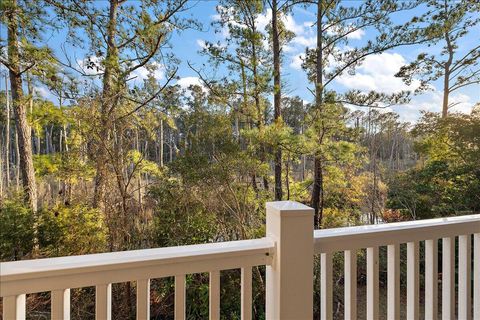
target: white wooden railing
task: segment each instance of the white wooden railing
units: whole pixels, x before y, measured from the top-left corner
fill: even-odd
[[[437,240],[442,238],[442,319],[455,319],[455,239],[458,235],[459,248],[458,259],[458,319],[480,319],[480,215],[420,221],[313,231],[313,209],[295,202],[285,201],[267,203],[266,237],[260,239],[110,253],[0,263],[0,295],[3,299],[3,319],[25,319],[25,298],[28,293],[51,291],[51,319],[70,319],[70,289],[89,286],[96,286],[96,319],[111,319],[111,283],[136,281],[137,295],[137,319],[149,319],[150,299],[150,279],[175,276],[175,319],[185,319],[185,275],[209,271],[210,279],[209,302],[209,318],[215,320],[220,318],[220,271],[230,269],[241,269],[241,320],[250,320],[252,316],[252,266],[266,265],[266,318],[270,320],[301,319],[312,319],[313,301],[313,276],[314,254],[321,254],[321,297],[320,306],[322,319],[332,319],[332,254],[344,250],[345,262],[345,319],[356,319],[356,287],[357,283],[356,250],[367,247],[367,319],[378,319],[379,313],[378,247],[388,245],[388,319],[399,319],[400,301],[400,290],[399,245],[407,242],[407,319],[419,319],[419,242],[425,240],[425,319],[437,319],[437,271]],[[474,238],[473,279],[473,294],[471,286],[471,234]],[[472,297],[474,309],[471,315]]]
[[[480,215],[473,215],[406,222],[320,230],[314,231],[315,252],[321,256],[321,319],[332,319],[332,253],[344,251],[344,275],[345,279],[344,294],[345,319],[357,319],[357,274],[357,250],[367,248],[367,300],[366,305],[367,319],[379,319],[379,246],[387,246],[387,319],[392,320],[400,319],[400,244],[407,244],[407,292],[406,319],[419,319],[419,242],[425,241],[425,286],[424,291],[425,319],[438,319],[438,242],[441,241],[442,249],[442,272],[441,276],[442,290],[442,319],[454,319],[467,320],[472,319],[472,295],[474,299],[474,310],[473,319],[480,320]],[[455,240],[458,235],[458,313],[455,312]],[[471,252],[472,234],[474,241],[473,273],[472,268]],[[473,275],[474,289],[472,294],[472,273]]]

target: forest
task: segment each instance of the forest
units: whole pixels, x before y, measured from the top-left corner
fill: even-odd
[[[265,202],[291,199],[315,208],[314,229],[403,221],[480,213],[480,2],[476,0],[371,0],[353,1],[331,0],[134,0],[1,0],[0,43],[0,262],[258,238],[265,235]],[[402,91],[369,90],[365,83],[347,88],[339,86],[397,50],[414,54],[398,67],[384,64],[375,68],[395,68],[392,76]],[[188,319],[208,319],[208,273],[187,276]],[[152,280],[151,319],[173,319],[173,278]],[[240,319],[239,269],[222,273],[222,319]],[[113,309],[117,319],[135,319],[135,284],[121,283],[113,285]],[[72,290],[72,319],[94,319],[94,287]],[[253,318],[264,319],[264,267],[254,268]],[[27,295],[27,308],[32,319],[44,319],[49,309],[49,293]],[[308,43],[299,50],[296,73],[289,69],[292,47],[303,40]],[[334,291],[342,287],[341,259],[335,257]],[[359,252],[358,285],[364,284],[364,252]],[[342,318],[342,294],[334,295],[335,318]],[[210,37],[196,45],[184,44],[192,33]],[[292,22],[302,13],[309,18],[302,25]],[[301,38],[300,32],[311,34],[311,39]],[[386,262],[381,259],[380,270],[386,270]],[[458,96],[468,96],[467,102],[458,100]],[[434,91],[437,98],[428,100]]]

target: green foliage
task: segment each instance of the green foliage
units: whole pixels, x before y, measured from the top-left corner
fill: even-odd
[[[7,260],[17,260],[21,259],[33,250],[33,231],[34,217],[31,210],[24,204],[21,195],[16,195],[16,196],[1,202],[0,207],[0,259],[4,261]]]
[[[76,255],[101,252],[105,251],[107,247],[107,231],[101,213],[97,210],[84,205],[79,204],[74,206],[66,206],[58,205],[54,207],[43,210],[39,215],[39,237],[42,253],[49,256],[55,256]]]
[[[142,153],[137,150],[130,150],[127,154],[127,158],[129,162],[136,170],[133,171],[134,175],[144,174],[148,174],[154,177],[161,175],[161,170],[155,162],[145,159]]]
[[[62,154],[56,154],[34,155],[33,159],[34,163],[35,173],[38,178],[53,177],[59,180],[66,181],[70,183],[75,183],[82,179],[91,180],[94,174],[94,171],[90,164],[77,157],[74,153]],[[147,168],[149,163],[144,163]]]
[[[30,124],[35,131],[37,135],[44,135],[44,131],[47,126],[62,126],[67,124],[72,121],[65,109],[57,107],[50,101],[39,99],[35,99],[32,112],[28,114]]]
[[[207,243],[214,239],[216,229],[215,216],[211,213],[207,212],[201,202],[194,197],[192,195],[178,179],[171,178],[165,179],[155,187],[150,190],[150,196],[157,201],[154,213],[154,236],[156,244],[161,247],[168,246]]]
[[[426,113],[422,119],[415,128],[414,132],[418,138],[416,149],[424,159],[424,164],[396,176],[390,185],[389,208],[403,210],[414,219],[460,214],[464,212],[475,212],[480,210],[480,168],[478,161],[480,154],[480,115],[474,111],[471,115],[453,114],[444,120],[436,114]]]

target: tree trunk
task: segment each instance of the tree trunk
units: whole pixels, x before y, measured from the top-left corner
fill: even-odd
[[[174,142],[174,138],[172,133],[170,129],[169,132],[170,130],[170,136],[169,134],[170,138],[169,151],[169,163],[173,162],[173,152]]]
[[[8,84],[8,78],[6,74],[5,77],[5,82],[6,104],[6,129],[5,150],[5,170],[6,180],[5,185],[7,189],[8,189],[10,182],[10,102]]]
[[[447,64],[446,63],[445,68],[444,82],[443,93],[442,114],[442,118],[446,118],[448,116],[449,96],[449,80],[450,74],[449,65]]]
[[[278,124],[282,121],[281,116],[281,85],[280,62],[280,53],[279,32],[277,23],[278,15],[277,0],[272,0],[272,24],[273,46],[274,82],[274,118],[276,123]],[[282,150],[278,145],[275,155],[274,175],[275,177],[275,200],[279,201],[282,200]]]
[[[16,183],[16,191],[18,191],[19,190],[20,182],[19,183],[20,177],[20,155],[18,137],[18,129],[17,131],[15,127],[15,155],[16,171],[15,175]]]
[[[454,48],[451,42],[450,35],[447,31],[444,35],[447,46],[448,55],[448,59],[445,63],[444,68],[444,82],[443,93],[442,114],[442,118],[446,118],[448,115],[449,101],[450,85],[450,81],[451,71],[450,69],[453,61],[454,53]],[[448,15],[447,6],[445,6],[445,14]]]
[[[160,163],[160,167],[163,167],[164,165],[163,155],[164,153],[164,128],[163,119],[160,119],[160,152],[159,150],[160,156],[159,155]]]
[[[317,10],[317,37],[316,68],[315,88],[316,100],[316,108],[321,112],[323,101],[323,52],[322,41],[323,36],[322,25],[322,1],[318,1]],[[321,223],[323,212],[323,174],[322,161],[320,155],[316,154],[314,161],[314,177],[311,201],[311,205],[314,209],[314,224],[315,228],[321,227]],[[320,137],[321,133],[319,133]]]
[[[114,86],[115,77],[118,76],[118,68],[119,64],[118,57],[118,49],[115,42],[117,24],[118,0],[110,0],[109,15],[109,19],[107,31],[107,52],[104,65],[105,69],[102,82],[103,83],[100,120],[100,130],[98,134],[97,149],[96,170],[95,185],[93,201],[93,206],[104,210],[107,179],[107,159],[108,155],[107,150],[111,136],[112,125],[111,114],[115,106],[118,96]]]
[[[12,96],[13,107],[16,120],[16,126],[18,137],[18,141],[20,168],[25,196],[26,202],[35,214],[37,210],[37,194],[33,161],[31,137],[31,132],[30,127],[27,121],[27,107],[23,91],[20,64],[18,36],[17,9],[16,0],[12,1],[12,8],[6,15],[8,27],[8,57],[10,68],[9,73]]]

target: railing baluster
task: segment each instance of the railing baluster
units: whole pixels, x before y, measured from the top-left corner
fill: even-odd
[[[175,308],[174,314],[175,320],[185,320],[186,317],[185,312],[185,279],[185,275],[179,275],[175,276],[175,304],[174,308]]]
[[[378,247],[368,247],[367,250],[367,319],[378,319],[379,315],[379,276],[378,253]]]
[[[211,271],[209,278],[209,320],[220,320],[220,271]]]
[[[480,233],[476,233],[474,236],[474,270],[473,274],[474,278],[474,315],[473,320],[480,320]]]
[[[418,242],[408,242],[407,245],[407,319],[414,320],[419,318],[419,257]]]
[[[70,320],[70,289],[65,289],[63,290],[55,290],[51,292],[51,318],[54,320],[61,319],[66,320]]]
[[[387,250],[387,274],[388,278],[387,283],[387,319],[394,320],[400,320],[400,247],[397,243],[392,245],[388,245]]]
[[[246,267],[241,269],[241,320],[251,320],[252,318],[252,267]]]
[[[111,284],[102,284],[96,286],[96,297],[95,314],[96,320],[111,320]]]
[[[425,243],[425,320],[436,320],[438,315],[438,242],[436,238],[431,240],[426,240]]]
[[[146,320],[150,319],[150,279],[142,279],[137,281],[137,292],[136,315],[136,320]]]
[[[455,264],[454,260],[455,252],[455,238],[453,237],[442,238],[442,320],[451,320],[455,319]]]
[[[471,267],[470,261],[471,253],[471,239],[470,235],[460,235],[459,238],[458,270],[458,319],[471,319],[471,285],[470,281]]]
[[[345,314],[344,316],[345,320],[355,320],[357,317],[357,307],[356,303],[357,299],[357,254],[356,250],[346,250],[344,253],[344,270],[345,284],[344,289],[345,310]]]
[[[333,315],[333,301],[332,278],[332,255],[329,253],[322,253],[321,256],[321,318],[323,320],[331,320]]]
[[[11,319],[20,320],[25,319],[26,303],[26,294],[21,294],[16,296],[8,296],[3,298],[3,313],[4,319]]]

